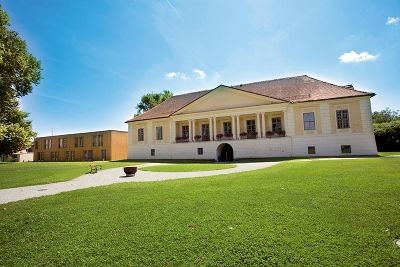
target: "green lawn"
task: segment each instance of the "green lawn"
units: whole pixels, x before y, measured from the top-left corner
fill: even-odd
[[[346,266],[394,266],[400,264],[400,248],[394,245],[393,240],[400,237],[400,158],[367,158],[365,159],[325,161],[299,161],[285,162],[270,168],[250,172],[203,178],[144,183],[126,183],[74,191],[57,195],[0,205],[0,266],[75,265],[127,266],[228,265],[255,266],[277,265]]]
[[[202,163],[193,163],[191,164],[173,164],[154,166],[142,167],[139,169],[144,171],[161,172],[185,172],[202,171],[219,170],[223,169],[232,168],[236,166],[234,164],[230,164]]]
[[[89,172],[90,168],[89,165],[93,162],[25,162],[21,163],[0,163],[0,189],[31,185],[51,183],[69,180]],[[95,163],[102,165],[103,169],[132,165],[132,162],[115,162],[104,161]]]
[[[382,156],[388,156],[399,155],[400,157],[400,152],[379,152],[379,155]]]

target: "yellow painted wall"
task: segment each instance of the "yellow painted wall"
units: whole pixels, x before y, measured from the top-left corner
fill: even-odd
[[[152,123],[153,133],[153,142],[156,143],[169,143],[170,141],[170,121],[168,120],[164,120],[160,121],[155,121]],[[163,139],[161,140],[157,140],[156,129],[156,127],[162,127],[163,129]]]
[[[321,121],[320,108],[319,103],[311,102],[310,102],[308,103],[295,104],[293,108],[294,112],[295,122],[295,135],[301,135],[318,134],[322,134]],[[315,120],[315,130],[304,130],[303,113],[307,113],[308,112],[314,112]]]
[[[106,160],[118,160],[127,158],[127,148],[128,144],[127,139],[127,132],[115,131],[98,131],[100,132],[95,132],[65,135],[44,137],[35,138],[34,160],[37,161],[39,152],[43,152],[44,157],[44,161],[51,161],[51,152],[59,152],[58,161],[66,161],[66,151],[74,151],[75,155],[75,161],[80,161],[84,160],[84,150],[93,150],[93,160],[102,160],[101,153],[102,150],[106,150]],[[103,135],[103,146],[93,146],[93,135]],[[75,147],[75,137],[82,137],[84,138],[83,143],[83,147]],[[59,147],[59,138],[67,138],[67,147]],[[50,149],[45,149],[45,139],[52,139],[52,145]],[[111,149],[115,149],[113,154]],[[113,134],[116,138],[112,139]]]
[[[220,110],[232,108],[246,107],[253,106],[264,105],[274,103],[279,103],[279,101],[268,98],[263,96],[259,96],[254,94],[228,88],[221,86],[221,87],[210,93],[198,100],[189,105],[181,111],[175,114],[186,114],[209,111],[214,110]]]
[[[334,133],[346,131],[350,131],[355,133],[359,133],[362,132],[361,111],[360,104],[360,100],[356,98],[352,98],[348,99],[344,99],[332,101],[330,101],[331,126],[332,133]],[[338,110],[339,109],[348,109],[349,111],[350,123],[350,129],[338,129],[337,127],[336,114],[336,110]]]
[[[128,144],[127,146],[128,140],[128,135],[124,132],[112,131],[110,137],[111,135],[111,147],[110,145],[111,152],[111,156],[110,160],[120,160],[127,159],[128,149]]]
[[[209,124],[209,119],[197,119],[195,122],[195,135],[201,135],[202,133],[202,124]]]

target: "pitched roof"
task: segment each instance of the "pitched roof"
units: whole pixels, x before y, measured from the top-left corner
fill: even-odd
[[[206,90],[190,93],[174,96],[166,100],[158,105],[147,111],[125,122],[146,120],[160,118],[164,118],[168,117],[172,114],[206,94],[213,90]]]
[[[373,95],[375,94],[355,90],[352,85],[341,86],[319,80],[305,75],[299,76],[264,81],[232,86],[234,88],[253,93],[286,101],[293,103],[340,98],[368,95]]]
[[[231,88],[248,92],[280,100],[291,103],[295,103],[312,101],[361,96],[373,96],[376,94],[355,90],[352,85],[347,85],[341,86],[329,83],[310,77],[306,75],[256,82],[231,86]],[[142,114],[131,119],[125,122],[139,121],[160,118],[166,118],[215,89],[213,89],[174,96]]]

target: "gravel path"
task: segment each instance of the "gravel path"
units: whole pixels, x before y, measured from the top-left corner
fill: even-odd
[[[242,172],[260,169],[272,166],[280,162],[258,162],[256,163],[235,163],[236,167],[227,169],[208,171],[184,172],[157,172],[143,171],[139,170],[134,177],[126,177],[122,167],[104,170],[94,174],[86,174],[69,181],[40,185],[29,186],[5,189],[0,189],[0,204],[48,195],[52,195],[60,193],[80,189],[108,185],[116,183],[131,182],[146,182],[167,180],[174,179],[201,177]],[[149,163],[139,166],[141,167],[145,166],[162,165],[159,163]]]

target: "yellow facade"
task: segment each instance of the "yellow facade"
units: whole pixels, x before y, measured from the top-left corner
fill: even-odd
[[[34,145],[34,161],[66,161],[117,160],[122,160],[127,158],[128,133],[123,131],[108,130],[106,131],[91,132],[42,137],[35,138]]]
[[[290,107],[293,111],[293,120],[294,128],[290,136],[304,136],[323,135],[322,125],[321,106],[325,104],[329,107],[330,134],[343,133],[363,133],[360,102],[365,97],[359,97],[298,103],[276,103],[259,105],[260,101],[259,96],[248,94],[245,98],[246,107],[230,108],[223,108],[223,103],[220,104],[221,110],[212,111],[212,107],[217,104],[214,98],[210,98],[200,101],[204,109],[210,109],[209,111],[197,112],[200,108],[198,103],[194,103],[186,107],[169,118],[147,121],[140,121],[131,123],[132,131],[132,140],[131,144],[165,144],[174,142],[176,137],[182,137],[182,128],[187,125],[188,128],[191,120],[193,124],[190,127],[191,131],[191,137],[194,141],[195,136],[202,136],[202,124],[210,126],[212,124],[211,130],[215,135],[224,133],[223,122],[229,122],[233,126],[237,127],[237,117],[239,121],[239,129],[235,129],[236,137],[239,138],[240,133],[247,133],[247,121],[252,120],[256,121],[257,127],[257,131],[260,131],[259,137],[265,137],[267,132],[273,132],[272,120],[279,117],[282,124],[281,128],[288,135],[286,122],[288,121],[287,112]],[[336,110],[348,110],[350,127],[345,129],[338,129],[336,115]],[[314,113],[315,119],[315,130],[304,130],[303,113]],[[144,140],[139,142],[137,133],[139,128],[144,128]],[[157,140],[156,131],[156,127],[162,127],[163,135],[161,140]],[[241,94],[233,94],[229,99],[233,97],[239,98],[244,96]],[[229,94],[222,89],[221,95],[227,97]],[[267,112],[262,112],[261,109],[272,109]],[[226,114],[236,114],[233,122],[232,116]],[[174,127],[175,131],[171,131],[171,127]],[[259,125],[257,121],[257,115],[259,119]],[[271,98],[264,101],[271,101]],[[233,101],[235,104],[239,101]],[[220,97],[216,98],[221,101]],[[250,101],[254,98],[254,102]],[[210,133],[212,139],[213,134]]]

